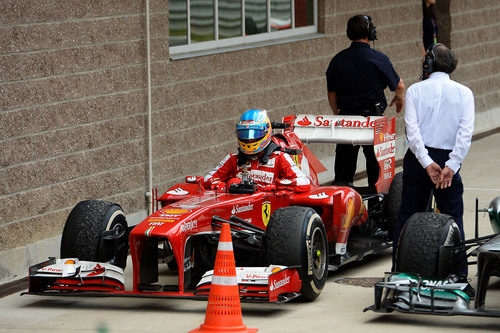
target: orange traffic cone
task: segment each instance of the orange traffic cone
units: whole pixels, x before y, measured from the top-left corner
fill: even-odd
[[[237,281],[234,256],[229,223],[223,223],[216,256],[215,265],[206,312],[205,322],[198,328],[189,332],[246,332],[250,333],[257,332],[259,329],[252,328],[248,328],[243,324],[242,317],[239,293],[239,289]]]

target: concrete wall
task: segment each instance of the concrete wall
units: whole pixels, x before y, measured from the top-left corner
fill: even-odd
[[[145,35],[145,2],[134,0],[52,1],[0,0],[0,280],[13,277],[12,258],[28,264],[58,253],[53,252],[69,211],[81,199],[101,199],[119,202],[128,214],[146,210],[145,192],[147,188],[147,89]],[[345,36],[347,18],[360,12],[370,14],[377,27],[379,39],[375,46],[391,58],[396,69],[408,85],[419,79],[421,56],[421,3],[416,0],[365,0],[341,1],[319,0],[319,28],[325,35],[320,38],[171,61],[168,49],[168,0],[151,1],[152,66],[153,168],[154,182],[161,192],[187,175],[203,175],[229,151],[235,151],[234,124],[239,115],[248,107],[266,108],[274,120],[293,113],[329,114],[324,73],[333,54],[350,45]],[[478,119],[483,119],[481,130],[487,130],[499,126],[492,116],[500,105],[498,86],[499,22],[500,3],[494,0],[456,1],[448,6],[451,44],[460,58],[460,65],[454,78],[470,86],[475,93]],[[312,149],[331,167],[332,147],[313,145]],[[403,118],[399,115],[398,124],[401,133]]]

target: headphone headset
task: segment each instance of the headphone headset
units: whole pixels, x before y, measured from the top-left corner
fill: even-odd
[[[377,39],[377,35],[376,28],[373,23],[371,17],[366,15],[362,15],[365,19],[367,22],[367,23],[368,41],[373,41]]]
[[[437,43],[428,48],[424,60],[422,64],[422,74],[421,79],[425,80],[426,79],[435,71],[435,57],[434,50],[437,46],[444,45],[440,43]]]

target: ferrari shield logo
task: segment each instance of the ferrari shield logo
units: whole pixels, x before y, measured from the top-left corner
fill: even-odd
[[[271,203],[268,201],[267,201],[262,204],[262,221],[265,226],[267,226],[268,223],[271,215]]]

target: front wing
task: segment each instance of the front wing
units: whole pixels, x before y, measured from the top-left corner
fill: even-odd
[[[500,311],[481,309],[471,309],[469,296],[465,291],[469,287],[468,283],[455,283],[452,281],[441,280],[435,281],[423,279],[421,277],[397,273],[387,273],[385,279],[375,284],[375,304],[364,309],[364,313],[369,310],[376,312],[387,313],[395,311],[412,314],[455,315],[479,316],[494,317],[500,317]]]
[[[180,298],[200,300],[206,300],[209,294],[213,271],[209,271],[205,274],[194,292],[187,292],[152,290],[148,291],[125,290],[123,269],[110,264],[86,261],[80,261],[76,258],[61,259],[49,258],[49,260],[30,267],[29,272],[29,290],[22,294],[40,295],[67,296],[131,297],[172,298]],[[237,267],[236,269],[241,301],[246,302],[256,302],[285,303],[300,296],[301,282],[297,269],[284,266],[271,266],[267,267]]]

